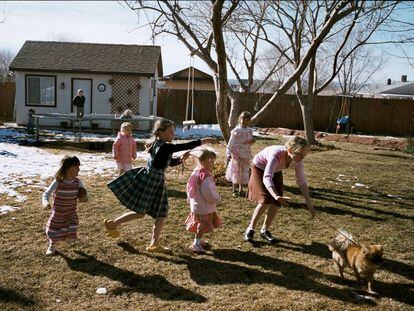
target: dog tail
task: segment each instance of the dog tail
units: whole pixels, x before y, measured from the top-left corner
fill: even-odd
[[[344,229],[340,229],[338,234],[328,245],[330,251],[335,251],[333,250],[340,251],[345,251],[352,243],[353,245],[353,238],[351,234],[345,230]]]

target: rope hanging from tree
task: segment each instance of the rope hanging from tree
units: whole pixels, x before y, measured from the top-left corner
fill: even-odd
[[[187,93],[186,108],[185,120],[183,122],[183,130],[187,128],[190,128],[191,126],[196,124],[196,123],[194,119],[194,58],[192,53],[190,56],[190,63],[188,73]],[[189,115],[190,99],[190,91],[191,93],[191,120]]]

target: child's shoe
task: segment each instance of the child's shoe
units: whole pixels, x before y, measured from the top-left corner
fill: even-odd
[[[56,249],[54,245],[53,244],[49,244],[49,246],[46,252],[46,256],[51,256],[55,254],[56,253]]]
[[[120,236],[120,233],[118,229],[116,228],[110,228],[108,225],[108,221],[106,218],[104,221],[104,225],[106,229],[108,235],[113,238],[116,238]]]
[[[277,239],[271,234],[269,230],[261,230],[260,234],[262,238],[269,242],[269,243],[274,244],[277,242]]]
[[[246,192],[245,192],[242,190],[238,192],[238,195],[241,197],[246,197]]]
[[[239,192],[236,190],[234,190],[232,194],[233,197],[235,197],[239,196]]]
[[[244,234],[244,241],[251,243],[253,243],[254,240],[253,240],[255,232],[253,229],[251,229],[247,228]]]
[[[158,245],[150,245],[146,247],[146,250],[151,253],[162,253],[167,254],[171,253],[171,249],[167,247],[165,247]]]
[[[205,254],[206,252],[201,245],[201,244],[199,245],[191,244],[189,248],[193,253],[200,254]]]

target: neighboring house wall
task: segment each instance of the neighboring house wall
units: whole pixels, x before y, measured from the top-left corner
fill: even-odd
[[[167,89],[188,90],[188,81],[186,80],[164,80],[165,86],[164,88]],[[213,91],[215,90],[214,83],[215,82],[209,81],[196,81],[195,79],[194,84],[194,90],[198,90]],[[192,87],[190,84],[190,89],[191,91]]]

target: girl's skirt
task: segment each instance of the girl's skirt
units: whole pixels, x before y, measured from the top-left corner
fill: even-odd
[[[109,183],[108,187],[125,207],[139,214],[147,214],[154,218],[163,217],[167,216],[169,207],[168,202],[167,192],[165,184],[165,174],[163,169],[150,168],[146,167],[139,167],[128,171]]]
[[[248,199],[257,203],[264,204],[271,204],[275,205],[280,206],[280,203],[276,201],[273,197],[269,192],[263,183],[263,179],[264,171],[253,165],[248,185]],[[276,193],[282,196],[283,194],[283,176],[281,170],[273,175],[272,179],[275,187]]]
[[[216,212],[208,214],[197,214],[190,212],[185,222],[186,228],[187,231],[198,234],[203,234],[212,232],[214,228],[218,228],[221,224],[221,220]]]
[[[234,184],[239,184],[244,185],[248,184],[249,178],[250,166],[249,168],[250,163],[250,159],[237,158],[234,156],[230,161],[227,167],[225,176],[227,180],[233,183]]]

